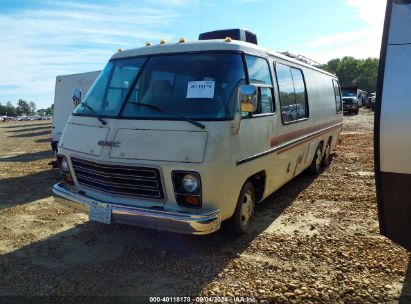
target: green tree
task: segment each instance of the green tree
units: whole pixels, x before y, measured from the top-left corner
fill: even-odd
[[[6,107],[4,106],[0,103],[0,116],[2,116],[6,115]]]
[[[378,71],[378,65],[379,61],[377,58],[357,59],[350,57],[345,57],[340,59],[339,58],[330,60],[323,68],[328,71],[337,75],[342,85],[346,85],[356,83],[358,84],[358,88],[370,92],[376,91],[376,82]]]
[[[38,111],[37,109],[36,115],[40,116],[44,116],[48,114],[46,114],[47,110],[45,109],[39,109]]]
[[[30,110],[30,115],[34,115],[36,112],[36,105],[32,100],[29,104]]]
[[[30,115],[31,113],[31,109],[29,103],[27,101],[20,99],[19,100],[17,103],[17,108],[16,108],[18,116],[19,115]]]
[[[372,92],[376,91],[376,86],[378,71],[379,60],[376,58],[368,58],[364,60],[363,59],[361,66],[361,72],[359,76],[358,77],[358,81],[360,85],[360,88],[367,91]]]
[[[54,105],[50,105],[52,106],[48,108],[46,108],[46,115],[49,116],[53,115],[53,111]]]
[[[17,116],[17,112],[16,109],[10,101],[8,101],[5,106],[5,108],[6,114],[4,115],[11,116]]]
[[[336,74],[336,73],[339,69],[341,63],[341,59],[337,58],[338,59],[333,59],[331,60],[326,64],[322,67],[325,70],[332,73]]]

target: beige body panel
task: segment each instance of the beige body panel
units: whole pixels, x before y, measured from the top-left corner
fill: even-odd
[[[203,161],[208,134],[207,132],[187,131],[163,130],[149,130],[145,129],[141,130],[119,129],[115,137],[114,142],[120,143],[119,146],[111,147],[110,158],[146,160],[171,161],[197,163]]]
[[[65,148],[69,150],[97,156],[100,156],[103,150],[102,146],[98,145],[98,140],[92,140],[96,138],[103,141],[106,139],[110,128],[97,126],[81,124],[68,123],[65,128],[59,144],[59,148]]]

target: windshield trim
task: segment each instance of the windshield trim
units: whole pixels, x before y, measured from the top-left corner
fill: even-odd
[[[132,120],[152,120],[173,121],[185,121],[187,120],[183,119],[172,117],[147,117],[149,116],[143,117],[125,117],[102,115],[98,115],[102,118],[111,119]],[[226,118],[200,118],[194,120],[196,121],[229,121],[233,120],[233,117],[228,117]],[[84,114],[72,113],[72,116],[90,117],[94,117],[95,118],[96,117],[91,114]]]
[[[130,56],[126,57],[111,59],[107,63],[114,62],[121,60],[126,60],[138,58],[146,58],[138,73],[133,81],[133,85],[136,84],[145,66],[149,61],[153,57],[166,56],[181,55],[185,54],[220,53],[239,54],[241,58],[243,68],[246,81],[246,83],[249,83],[248,76],[248,70],[246,67],[245,56],[245,52],[241,51],[233,50],[206,50],[202,51],[175,52],[169,53],[159,53],[147,55]],[[129,95],[131,95],[132,90],[128,90],[127,94],[122,103],[120,110],[117,115],[108,115],[98,114],[102,118],[114,119],[137,120],[157,120],[168,121],[166,120],[175,121],[185,121],[182,119],[171,117],[125,117],[121,115],[127,102]],[[230,117],[220,118],[195,118],[194,121],[229,121],[234,120],[235,110]],[[96,117],[91,114],[87,113],[74,113],[73,111],[72,116]],[[110,71],[110,79],[112,76],[114,71]],[[131,89],[134,86],[130,86]]]

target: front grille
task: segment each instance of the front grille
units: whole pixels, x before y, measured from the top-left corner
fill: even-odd
[[[348,105],[352,105],[353,104],[353,100],[351,99],[345,99],[343,98],[344,103]]]
[[[79,184],[88,187],[102,191],[110,194],[158,199],[163,199],[164,196],[159,169],[154,168],[113,165],[102,164],[75,158],[71,158],[76,178]]]

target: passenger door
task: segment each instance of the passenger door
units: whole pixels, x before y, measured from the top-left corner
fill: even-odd
[[[375,165],[377,198],[380,232],[395,242],[410,250],[411,246],[411,142],[410,138],[411,130],[411,92],[410,88],[411,80],[411,0],[388,0],[380,60],[376,99],[375,126]]]
[[[274,97],[273,84],[268,61],[264,58],[249,55],[245,55],[245,59],[247,66],[248,83],[258,86],[258,109],[253,113],[242,113],[242,119],[239,134],[232,136],[231,144],[232,158],[237,174],[236,179],[244,181],[251,169],[257,171],[270,164],[266,163],[261,165],[262,157],[266,162],[268,158],[261,155],[271,148],[270,139],[276,135],[275,120],[276,119]]]

